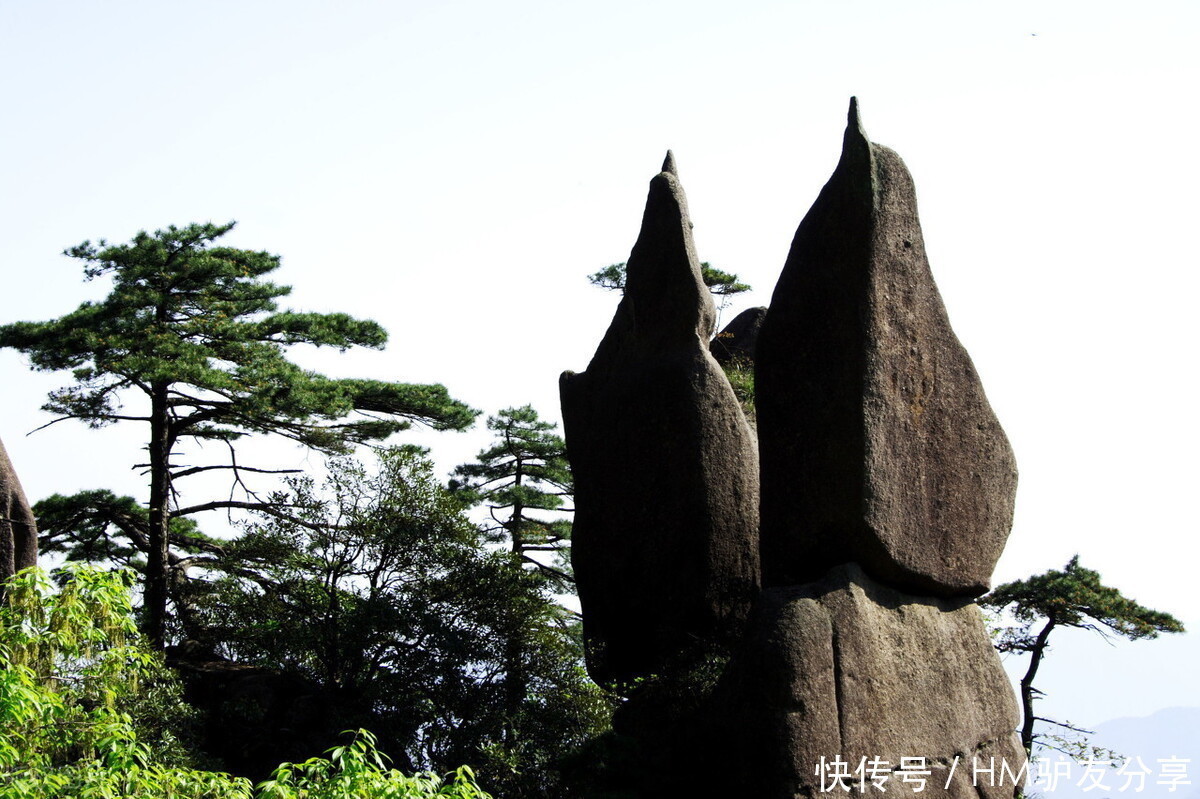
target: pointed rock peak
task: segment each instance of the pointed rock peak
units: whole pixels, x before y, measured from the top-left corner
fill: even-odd
[[[845,133],[845,141],[847,145],[852,141],[858,141],[869,144],[869,140],[862,122],[858,101],[855,96],[850,99],[847,122],[847,127]]]
[[[847,118],[847,124],[843,139],[843,147],[838,172],[849,169],[854,173],[862,175],[870,175],[873,170],[871,166],[872,160],[872,145],[862,124],[857,97],[851,97]]]
[[[628,260],[625,298],[630,306],[644,309],[639,324],[644,330],[653,327],[694,335],[699,329],[704,340],[711,336],[715,322],[715,310],[709,293],[704,286],[692,236],[686,197],[676,172],[673,154],[668,152],[662,171],[651,180],[640,232]]]
[[[686,198],[681,182],[674,173],[674,157],[668,152],[663,171],[656,173],[650,181],[639,234],[627,260],[625,292],[616,314],[589,367],[602,370],[629,357],[629,348],[645,353],[680,347],[691,348],[709,340],[715,330],[716,312],[712,296],[704,285],[694,243]]]
[[[762,559],[765,585],[801,584],[839,563],[856,562],[878,579],[921,595],[974,596],[985,591],[1009,533],[1016,480],[1015,460],[968,356],[953,333],[925,257],[913,179],[899,156],[888,148],[870,143],[863,132],[857,100],[851,102],[840,163],[800,226],[757,341],[755,403],[760,432],[762,491]]]
[[[662,167],[661,171],[672,175],[678,178],[678,174],[676,166],[675,159],[672,151],[668,150],[664,161]]]

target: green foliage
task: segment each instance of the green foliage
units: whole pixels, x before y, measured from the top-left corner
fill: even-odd
[[[1062,570],[1050,570],[1045,573],[999,586],[979,601],[981,605],[1000,611],[1007,609],[1018,622],[1017,626],[1006,630],[998,644],[1002,652],[1029,652],[1036,643],[1037,636],[1031,632],[1034,626],[1046,620],[1054,626],[1074,627],[1095,631],[1105,635],[1113,633],[1129,640],[1153,639],[1161,633],[1184,632],[1183,624],[1169,614],[1147,608],[1122,595],[1118,589],[1102,584],[1098,573],[1080,566],[1075,555]]]
[[[233,487],[253,499],[243,480],[246,473],[268,471],[238,465],[232,444],[247,434],[269,432],[328,453],[347,452],[356,444],[378,441],[419,421],[441,430],[469,427],[478,412],[451,398],[442,385],[412,385],[361,379],[336,379],[303,369],[285,357],[289,345],[382,348],[387,336],[378,324],[339,313],[321,314],[278,310],[277,301],[291,290],[264,279],[281,263],[277,255],[214,245],[234,225],[199,224],[138,234],[126,245],[84,243],[64,253],[83,262],[86,279],[111,278],[112,290],[102,301],[86,303],[60,318],[44,322],[19,322],[0,326],[0,345],[25,352],[36,370],[71,370],[75,383],[50,393],[44,410],[97,427],[120,421],[148,422],[150,494],[146,541],[146,630],[157,645],[163,642],[168,585],[168,542],[171,518],[214,509],[262,505],[231,499],[172,509],[179,479],[214,469],[228,470]],[[183,440],[224,442],[230,451],[228,463],[189,467],[175,466],[176,446]],[[149,406],[138,413],[123,411],[126,394],[142,398]]]
[[[565,453],[565,441],[554,432],[557,425],[540,420],[531,406],[504,409],[488,420],[488,427],[496,434],[493,443],[479,453],[477,462],[458,466],[450,486],[470,504],[485,504],[491,521],[484,527],[491,540],[507,545],[511,558],[510,567],[523,575],[538,592],[523,606],[526,622],[506,628],[500,652],[501,694],[497,708],[503,732],[484,749],[491,773],[506,796],[558,796],[567,789],[546,778],[557,775],[560,759],[607,728],[613,702],[582,674],[582,637],[577,615],[543,597],[542,590],[573,591],[574,583],[569,564],[570,520],[552,514],[567,510],[562,506],[573,491],[573,480]],[[532,768],[548,772],[553,765],[555,773],[533,780]]]
[[[741,282],[737,275],[714,268],[707,262],[701,262],[701,278],[713,295],[721,299],[723,308],[729,297],[752,290],[750,286]],[[588,276],[589,282],[602,289],[624,292],[626,284],[626,262],[610,265]]]
[[[39,551],[44,554],[62,553],[68,562],[103,564],[131,569],[140,574],[145,574],[147,554],[150,550],[150,519],[148,510],[131,497],[119,497],[107,490],[88,490],[68,497],[56,494],[37,502],[33,508],[39,524]],[[206,590],[203,580],[193,577],[191,569],[218,570],[238,567],[237,562],[226,557],[226,542],[203,535],[194,520],[186,517],[173,517],[170,521],[167,555],[167,585],[171,612],[167,617],[168,630],[174,637],[204,642],[209,636],[193,611],[197,593]]]
[[[401,692],[401,683],[449,666],[427,655],[438,648],[436,643],[419,649],[414,642],[428,642],[429,636],[466,638],[473,621],[463,603],[463,587],[489,581],[492,564],[480,548],[478,530],[463,516],[461,504],[440,486],[424,453],[412,447],[381,450],[378,471],[370,472],[353,458],[332,459],[322,488],[309,476],[288,479],[288,494],[275,497],[292,508],[287,516],[260,515],[229,548],[229,557],[243,565],[239,572],[222,578],[207,603],[207,624],[229,654],[240,660],[281,667],[347,692]]]
[[[166,796],[175,799],[252,799],[252,786],[248,781],[222,773],[166,766],[140,759],[135,749],[133,754],[112,756],[104,760],[91,760],[62,767],[49,772],[32,770],[0,776],[0,799],[161,799]]]
[[[753,425],[756,421],[755,382],[754,366],[751,361],[740,359],[735,359],[722,366],[723,370],[748,421]]]
[[[506,542],[515,556],[540,571],[561,590],[567,590],[572,582],[564,559],[560,557],[558,567],[552,567],[530,556],[531,551],[561,554],[570,537],[571,523],[565,518],[544,518],[529,513],[562,511],[565,498],[573,492],[573,479],[565,453],[565,441],[554,432],[556,424],[541,421],[533,407],[506,408],[488,419],[487,427],[497,434],[494,443],[479,453],[477,462],[458,466],[450,486],[470,504],[487,504],[491,522],[486,528],[494,540]]]
[[[228,554],[243,566],[219,581],[205,619],[228,654],[242,661],[300,673],[336,693],[349,726],[369,726],[380,734],[385,749],[411,767],[444,770],[465,762],[480,766],[507,796],[553,796],[553,761],[606,727],[611,707],[582,671],[579,643],[565,611],[544,597],[542,579],[518,566],[509,553],[491,550],[483,533],[466,518],[462,501],[438,483],[428,458],[416,448],[382,450],[377,471],[349,459],[333,460],[323,487],[308,478],[291,479],[289,496],[277,498],[293,508],[292,517],[266,516],[250,525]],[[523,643],[518,662],[528,690],[514,709],[509,705],[507,676],[513,654],[509,644],[517,636]]]
[[[364,797],[489,799],[468,767],[460,767],[448,781],[428,772],[410,777],[386,767],[371,734],[360,729],[350,744],[332,749],[328,759],[315,758],[300,764],[283,764],[255,791],[248,780],[189,767],[183,752],[167,733],[142,721],[129,709],[149,706],[157,716],[187,714],[173,678],[139,636],[131,616],[128,589],[133,577],[128,571],[107,572],[91,568],[68,569],[61,590],[56,593],[43,571],[27,569],[5,584],[6,603],[0,606],[0,723],[0,799],[159,799],[166,796],[181,799],[345,799]],[[170,687],[165,702],[153,692],[164,684]]]
[[[250,799],[250,783],[226,775],[192,769],[169,721],[189,715],[170,674],[138,636],[130,612],[128,587],[133,577],[129,571],[110,572],[81,568],[67,571],[62,589],[56,593],[43,572],[30,568],[13,577],[5,586],[6,602],[0,609],[0,654],[4,663],[0,678],[0,797],[74,798],[79,797],[216,797],[220,799]]]
[[[131,497],[119,497],[107,490],[88,490],[69,496],[55,494],[35,503],[34,512],[38,520],[40,554],[63,553],[68,562],[112,564],[137,570],[143,569],[149,523],[147,509]],[[200,551],[206,548],[219,548],[219,542],[200,533],[194,519],[176,518],[171,521],[171,543],[191,551]]]
[[[1049,649],[1049,636],[1056,627],[1071,627],[1095,631],[1106,637],[1112,634],[1131,640],[1153,639],[1161,633],[1184,632],[1183,624],[1169,614],[1147,608],[1124,596],[1117,589],[1103,584],[1098,573],[1080,566],[1077,554],[1063,568],[1002,585],[977,601],[983,608],[998,612],[1007,611],[1015,621],[1014,625],[1000,628],[995,640],[996,649],[1004,653],[1030,654],[1030,664],[1020,684],[1024,718],[1020,737],[1026,750],[1032,754],[1035,744],[1063,752],[1074,757],[1094,757],[1102,760],[1107,751],[1089,745],[1084,737],[1092,732],[1072,724],[1034,715],[1034,700],[1043,693],[1033,686],[1041,661]],[[1037,733],[1035,727],[1038,720],[1053,725],[1057,731]]]
[[[448,782],[430,772],[407,777],[401,772],[387,767],[384,756],[377,750],[375,737],[367,730],[358,730],[350,744],[329,749],[329,758],[313,758],[300,764],[286,763],[279,766],[269,780],[259,784],[257,799],[359,799],[366,796],[375,799],[422,799],[426,797],[444,797],[448,799],[490,799],[491,795],[483,791],[476,782],[474,773],[468,766],[459,767]]]
[[[64,253],[83,262],[88,280],[110,275],[114,287],[106,298],[51,321],[0,325],[0,346],[16,348],[28,355],[34,368],[45,371],[72,370],[77,384],[52,392],[44,409],[100,426],[131,417],[119,415],[121,392],[131,388],[149,394],[154,384],[169,384],[172,427],[175,435],[232,441],[248,432],[275,432],[325,451],[343,451],[350,442],[376,440],[420,420],[440,429],[464,429],[477,413],[450,398],[442,386],[401,384],[359,379],[332,379],[300,368],[285,358],[285,347],[301,343],[318,346],[382,348],[387,334],[377,323],[339,313],[321,314],[277,310],[276,300],[290,293],[290,288],[261,279],[281,265],[278,255],[212,245],[235,226],[201,224],[137,234],[127,246],[84,243]],[[338,422],[355,410],[387,415],[392,418]]]
[[[713,294],[724,299],[730,296],[750,291],[751,287],[747,284],[741,283],[737,275],[714,268],[707,262],[701,262],[701,276],[704,283]]]

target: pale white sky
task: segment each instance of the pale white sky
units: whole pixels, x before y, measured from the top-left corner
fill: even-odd
[[[690,203],[700,257],[751,282],[755,294],[724,313],[767,302],[796,227],[836,163],[848,97],[858,95],[871,139],[898,150],[915,176],[928,252],[955,328],[975,360],[1022,468],[1016,524],[996,579],[1007,580],[1063,565],[1073,553],[1131,596],[1200,627],[1195,514],[1197,433],[1195,350],[1197,167],[1190,139],[1200,126],[1200,5],[1193,0],[1014,2],[741,2],[464,2],[2,2],[0,6],[0,252],[4,273],[0,321],[51,318],[100,292],[60,250],[86,239],[126,240],[139,230],[198,221],[240,221],[229,243],[281,253],[296,309],[346,311],[381,321],[393,338],[384,353],[303,355],[304,362],[337,374],[444,383],[459,397],[488,412],[527,402],[557,420],[557,374],[586,366],[617,301],[586,284],[585,274],[629,255],[649,180],[672,147]],[[1116,647],[1067,632],[1043,669],[1044,712],[1088,723],[1200,702],[1193,674],[1200,652],[1195,634]],[[31,497],[103,486],[141,495],[140,480],[131,472],[141,431],[91,431],[68,423],[25,437],[48,418],[36,410],[60,376],[31,374],[20,355],[0,351],[0,432]],[[421,436],[446,470],[474,456],[486,434]],[[269,457],[314,465],[318,459],[275,449]]]

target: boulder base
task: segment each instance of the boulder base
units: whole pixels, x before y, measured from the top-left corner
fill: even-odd
[[[834,568],[824,580],[803,586],[765,589],[747,638],[717,690],[718,715],[730,720],[723,745],[736,749],[739,762],[734,772],[758,781],[743,794],[770,797],[817,796],[822,789],[818,767],[839,757],[854,771],[863,758],[888,762],[884,796],[1012,799],[1014,777],[1027,761],[1015,731],[1019,716],[1014,694],[987,634],[977,607],[971,602],[912,596],[879,584],[853,564]],[[929,772],[923,792],[890,771],[900,767],[903,758],[921,758]]]

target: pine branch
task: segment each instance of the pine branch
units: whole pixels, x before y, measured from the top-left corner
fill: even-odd
[[[222,465],[214,465],[199,467],[191,467],[179,472],[172,473],[172,480],[184,477],[189,476],[202,472],[214,470],[234,470],[265,474],[291,474],[302,473],[303,469],[266,469],[241,466],[234,464],[226,464]]]
[[[330,525],[311,522],[286,512],[281,508],[290,508],[298,506],[266,502],[248,502],[232,500],[219,500],[191,506],[177,510],[172,513],[172,517],[182,517],[213,510],[228,509],[240,509],[261,512],[274,517],[288,521],[313,530],[326,531],[332,529],[340,529]]]

